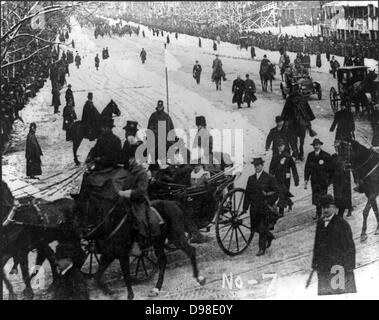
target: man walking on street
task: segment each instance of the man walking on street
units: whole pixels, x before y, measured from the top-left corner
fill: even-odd
[[[39,144],[35,135],[36,131],[36,124],[31,122],[29,133],[27,137],[26,144],[26,153],[25,155],[27,163],[26,164],[26,175],[32,179],[40,179],[36,176],[42,174],[40,157],[43,155]]]
[[[200,84],[200,78],[202,70],[202,68],[198,61],[196,60],[195,64],[193,68],[193,76],[196,81],[197,84]]]

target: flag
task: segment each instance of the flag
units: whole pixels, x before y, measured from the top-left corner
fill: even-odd
[[[165,67],[170,71],[176,71],[181,68],[181,65],[177,59],[170,53],[168,49],[165,49]]]

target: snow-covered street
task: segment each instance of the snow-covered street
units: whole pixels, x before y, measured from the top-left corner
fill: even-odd
[[[170,253],[164,284],[159,299],[318,299],[316,275],[307,290],[305,284],[310,272],[315,230],[314,208],[311,204],[311,191],[303,188],[304,162],[297,162],[301,185],[290,190],[294,195],[294,209],[279,220],[274,231],[275,239],[271,247],[263,257],[256,257],[258,246],[256,236],[245,253],[235,257],[226,256],[217,245],[213,225],[207,235],[211,239],[208,243],[197,245],[199,268],[208,281],[204,287],[200,287],[192,277],[189,261],[182,253]],[[211,77],[214,54],[211,40],[202,39],[202,49],[197,46],[198,38],[180,34],[177,41],[172,33],[168,50],[182,66],[176,71],[169,71],[169,110],[176,129],[195,130],[195,116],[205,115],[209,129],[243,129],[244,172],[236,184],[244,188],[248,177],[255,171],[249,161],[254,157],[264,155],[266,169],[271,158],[271,152],[265,153],[265,139],[270,129],[275,126],[275,117],[281,113],[284,103],[280,90],[280,74],[273,83],[273,92],[262,92],[258,73],[261,59],[264,53],[277,64],[280,54],[257,49],[257,61],[249,59],[249,51],[241,51],[231,44],[221,43],[218,50],[228,80],[222,83],[222,91],[217,91]],[[74,93],[77,117],[81,119],[83,106],[90,91],[94,94],[94,104],[100,112],[112,98],[121,109],[121,116],[116,118],[114,132],[124,142],[124,127],[128,119],[138,121],[141,129],[146,128],[148,119],[160,98],[166,103],[166,95],[164,42],[167,37],[153,37],[151,31],[144,27],[146,38],[135,36],[94,38],[92,29],[82,28],[75,21],[69,38],[75,40],[76,49],[82,57],[82,64],[78,70],[74,64],[70,64],[70,76],[66,78]],[[12,144],[3,161],[3,178],[13,190],[27,184],[34,184],[29,190],[33,193],[71,174],[76,170],[72,152],[72,143],[65,140],[65,133],[62,129],[62,114],[53,114],[51,103],[51,82],[46,80],[45,86],[21,113],[25,125],[17,121]],[[352,227],[357,253],[357,264],[356,277],[358,293],[339,297],[343,299],[379,299],[379,291],[373,289],[373,284],[379,282],[379,236],[374,234],[377,224],[371,211],[368,221],[368,241],[361,243],[362,210],[366,200],[361,194],[353,193],[354,213],[347,220]],[[333,117],[329,99],[330,88],[337,85],[336,80],[328,73],[328,66],[312,73],[313,80],[321,83],[323,97],[320,101],[314,96],[309,100],[316,117],[313,127],[327,152],[333,153],[334,133],[329,132]],[[36,135],[43,151],[41,181],[32,182],[26,178],[25,159],[25,140],[30,122],[37,122]],[[257,100],[250,109],[244,108],[239,110],[232,103],[232,83],[238,74],[243,78],[247,72],[257,85]],[[115,292],[111,299],[126,299],[127,294],[117,261],[105,275]],[[356,138],[364,144],[372,137],[371,126],[365,118],[356,118]],[[52,194],[43,196],[48,200],[64,197],[78,191],[81,181],[79,176],[75,182]],[[147,299],[147,294],[154,284],[154,279],[134,286],[136,299]],[[83,162],[94,143],[84,139],[78,151],[79,160]],[[101,60],[99,70],[95,69],[94,58],[105,47],[109,48],[110,59]],[[202,66],[201,84],[197,85],[192,76],[192,69],[196,59]],[[89,280],[92,299],[107,299],[94,284]],[[241,276],[242,287],[228,286],[226,278]],[[21,275],[10,277],[18,285],[17,293],[23,289]],[[139,54],[143,47],[147,53],[147,62],[141,65]],[[305,154],[311,151],[311,138],[307,135],[305,143]],[[37,289],[37,298],[43,298],[45,292]],[[64,87],[61,91],[61,103],[65,102]],[[50,267],[45,263],[49,283]],[[62,175],[45,179],[58,173]]]

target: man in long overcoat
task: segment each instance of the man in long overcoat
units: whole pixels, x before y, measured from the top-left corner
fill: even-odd
[[[353,114],[348,110],[346,108],[345,104],[341,104],[341,110],[335,113],[333,122],[330,128],[330,132],[333,132],[337,127],[336,133],[335,140],[341,140],[350,141],[353,137],[354,139],[355,124]]]
[[[272,146],[273,156],[277,154],[278,152],[278,144],[280,140],[284,141],[285,145],[285,151],[290,154],[291,148],[294,152],[293,143],[293,141],[292,132],[285,127],[283,118],[280,116],[276,116],[275,120],[276,122],[276,127],[270,129],[269,133],[266,139],[266,151],[268,151],[272,143]]]
[[[63,110],[63,126],[62,128],[65,132],[66,130],[66,141],[71,141],[72,139],[70,135],[70,129],[73,123],[77,120],[77,116],[73,105],[72,102],[72,100],[68,100],[66,105]]]
[[[96,137],[97,136],[100,119],[100,114],[96,108],[93,103],[93,93],[89,92],[87,96],[88,99],[85,104],[83,108],[82,117],[81,121],[83,126],[84,136],[88,138],[92,142]]]
[[[58,113],[59,111],[59,106],[61,105],[60,96],[60,92],[58,86],[54,86],[52,90],[52,103],[54,107],[54,113]]]
[[[256,87],[254,81],[249,78],[249,74],[246,74],[245,86],[245,90],[244,95],[243,102],[247,103],[247,107],[250,108],[250,104],[253,103],[257,100],[256,95],[255,97]]]
[[[322,217],[317,223],[314,247],[313,255],[312,268],[317,272],[318,278],[318,295],[326,295],[350,293],[356,293],[356,287],[354,273],[356,258],[355,246],[351,228],[347,221],[340,217],[336,214],[337,210],[332,195],[326,195],[321,199]]]
[[[236,80],[233,81],[232,89],[232,93],[234,94],[232,99],[232,103],[237,103],[238,108],[241,108],[241,105],[243,101],[243,94],[245,90],[245,83],[240,77],[240,75],[238,75]]]
[[[321,211],[320,200],[323,196],[327,194],[328,188],[331,181],[331,158],[330,154],[326,152],[321,149],[323,142],[316,138],[311,145],[314,147],[314,151],[308,154],[305,166],[304,178],[305,182],[304,188],[307,189],[308,181],[311,180],[312,196],[312,204],[316,206],[316,215],[313,219],[317,219],[321,217]]]
[[[197,84],[200,84],[200,80],[202,69],[202,68],[198,61],[196,59],[195,65],[193,67],[193,77],[196,81]]]
[[[279,211],[279,217],[283,217],[284,213],[284,209],[288,206],[291,211],[293,203],[291,199],[292,195],[290,192],[291,178],[291,171],[294,180],[295,186],[299,186],[299,178],[295,162],[288,152],[285,151],[286,145],[284,140],[279,140],[278,145],[278,150],[276,154],[272,158],[269,169],[269,173],[275,177],[278,184],[279,192],[279,199],[278,203]]]
[[[264,161],[260,158],[255,158],[253,162],[255,169],[255,174],[248,178],[243,206],[243,210],[247,211],[250,206],[250,210],[251,226],[252,230],[259,233],[259,249],[257,256],[264,255],[267,248],[269,248],[274,237],[270,231],[273,229],[277,219],[277,215],[269,207],[274,205],[278,198],[278,186],[275,178],[269,174],[263,171],[263,167]]]
[[[70,100],[72,101],[72,106],[75,106],[75,103],[72,88],[71,90],[72,86],[70,83],[68,86],[68,88],[65,93],[65,96],[66,103],[67,105],[69,99]]]
[[[26,162],[27,160],[26,167],[26,175],[31,178],[38,179],[38,178],[34,177],[42,174],[41,165],[41,160],[40,158],[43,154],[39,144],[35,135],[36,129],[36,124],[31,122],[30,126],[30,130],[27,137],[26,144]]]

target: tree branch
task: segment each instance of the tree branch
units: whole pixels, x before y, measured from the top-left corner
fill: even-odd
[[[48,45],[44,47],[39,49],[31,54],[27,57],[19,60],[7,63],[8,64],[1,65],[1,69],[8,67],[12,65],[20,63],[26,61],[35,55],[39,52],[43,50],[51,47],[52,46]]]

